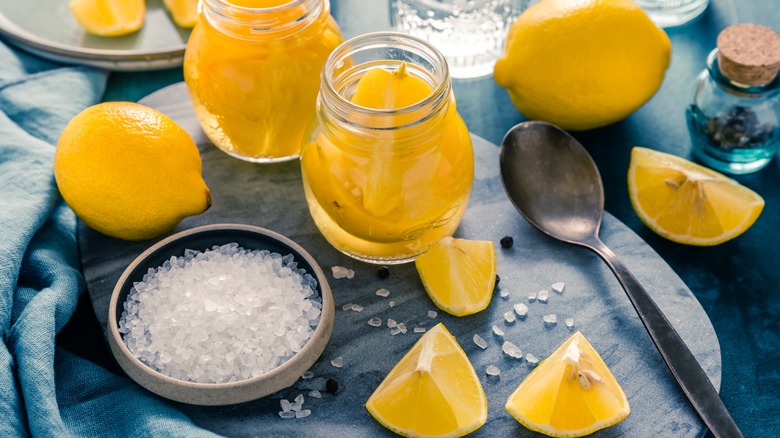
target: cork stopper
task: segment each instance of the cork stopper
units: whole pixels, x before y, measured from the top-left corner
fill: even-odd
[[[752,24],[736,24],[728,27],[721,32],[717,39],[717,46],[719,51],[718,64],[722,73],[732,81],[751,86],[765,85],[774,79],[780,68],[780,35],[772,29],[764,26]]]

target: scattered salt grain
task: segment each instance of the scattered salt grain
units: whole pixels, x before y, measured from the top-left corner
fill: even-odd
[[[505,341],[502,345],[502,350],[507,356],[518,359],[522,359],[522,353],[521,349],[511,342]]]
[[[296,417],[296,413],[292,411],[281,411],[277,414],[283,419],[289,419],[294,418]]]
[[[525,304],[521,303],[518,303],[513,306],[514,313],[515,312],[518,317],[523,318],[527,316],[528,308]]]
[[[291,410],[295,412],[299,412],[302,409],[301,404],[297,403],[298,402],[294,402],[290,404]]]
[[[425,333],[426,331],[427,330],[423,327],[416,327],[413,329],[414,333]]]
[[[350,269],[346,268],[342,266],[334,266],[331,268],[334,279],[340,279],[344,278],[351,279],[354,277],[354,271]]]
[[[301,376],[302,379],[307,380],[312,378],[313,376],[314,378],[314,373],[311,371],[305,371]]]
[[[525,359],[530,365],[534,365],[538,363],[540,361],[539,360],[535,355],[528,353],[527,352]]]
[[[489,365],[486,369],[486,374],[490,376],[499,376],[501,373],[500,369],[493,365]]]
[[[305,409],[295,413],[295,417],[296,419],[308,417],[310,414],[311,416],[311,410],[307,409]]]
[[[385,298],[389,296],[390,295],[390,291],[384,288],[380,288],[374,293],[378,296]]]
[[[369,319],[367,323],[371,326],[374,327],[378,327],[382,325],[382,321],[380,318],[376,317],[373,317]]]
[[[529,302],[533,302],[536,301],[537,297],[537,294],[535,293],[529,293],[528,298]]]
[[[574,319],[572,318],[566,318],[565,320],[565,324],[567,328],[572,329],[574,326]]]
[[[477,334],[473,334],[473,342],[479,347],[484,350],[488,347],[487,342],[482,337]]]
[[[407,329],[404,323],[398,323],[397,325],[397,329],[403,334],[407,333],[408,330]]]
[[[310,397],[320,399],[322,396],[321,392],[317,390],[310,390],[308,394]]]
[[[500,328],[496,325],[493,325],[492,328],[493,333],[498,336],[504,336],[505,334],[505,332]]]
[[[537,298],[539,302],[543,303],[547,303],[548,302],[549,292],[546,290],[540,290],[537,294]]]
[[[342,310],[351,310],[353,306],[353,303],[347,303],[342,306]]]
[[[364,307],[356,304],[353,304],[351,308],[352,311],[358,312],[362,312],[364,309]]]
[[[509,291],[505,289],[502,289],[500,292],[500,297],[506,299],[507,299],[509,295]]]
[[[394,319],[388,318],[387,323],[387,327],[390,328],[394,328],[397,326],[397,322]]]
[[[565,287],[565,283],[561,282],[556,282],[551,285],[552,290],[558,293],[563,293]]]
[[[284,399],[283,399],[281,400],[280,401],[280,406],[283,412],[286,412],[291,411],[291,404],[288,400]]]
[[[393,336],[395,336],[402,333],[400,329],[398,328],[393,328],[392,330],[391,328],[390,334]]]
[[[303,394],[299,394],[294,400],[294,402],[300,405],[303,405],[305,401]]]
[[[545,324],[553,325],[557,324],[557,316],[554,314],[547,314],[543,316],[543,320]]]
[[[333,367],[338,368],[342,368],[344,364],[344,360],[342,356],[339,356],[335,358],[330,362]]]
[[[504,319],[506,323],[511,323],[515,322],[516,318],[515,313],[512,311],[508,311],[504,313]]]
[[[432,319],[437,317],[437,312],[432,310],[427,312],[427,316]]]
[[[395,306],[397,302],[392,300],[388,302],[389,307],[391,307],[391,308]]]
[[[265,250],[246,250],[234,242],[204,251],[186,250],[182,256],[173,256],[157,268],[149,270],[140,282],[134,284],[128,295],[120,322],[120,332],[128,349],[147,366],[171,378],[199,383],[223,383],[243,380],[261,375],[281,365],[303,348],[316,327],[321,315],[322,302],[317,293],[317,281],[297,265],[292,254],[283,255]]]

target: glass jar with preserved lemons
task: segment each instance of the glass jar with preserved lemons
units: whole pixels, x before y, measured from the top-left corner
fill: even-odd
[[[273,162],[289,160],[298,157],[305,130],[314,116],[321,69],[330,52],[343,41],[339,28],[330,15],[329,0],[202,0],[200,18],[191,35],[185,54],[184,75],[198,120],[210,140],[218,147],[234,157],[255,162]]]
[[[323,68],[320,93],[317,103],[317,123],[302,150],[302,173],[306,198],[315,223],[323,235],[335,248],[357,259],[377,263],[400,263],[412,260],[440,239],[453,234],[465,210],[470,194],[474,169],[473,152],[468,130],[457,112],[447,65],[441,53],[423,40],[397,33],[373,33],[353,38],[335,49]]]

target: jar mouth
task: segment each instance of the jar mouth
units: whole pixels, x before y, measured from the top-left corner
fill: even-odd
[[[437,115],[450,99],[451,91],[451,82],[447,63],[443,55],[431,44],[417,37],[396,32],[374,32],[355,37],[342,43],[328,57],[322,70],[321,103],[325,105],[345,123],[375,129],[396,129],[422,123]],[[401,63],[407,63],[409,69],[432,85],[433,90],[425,99],[408,106],[390,109],[381,109],[365,107],[354,103],[345,94],[350,80],[373,68],[398,68]],[[380,123],[384,127],[369,126],[360,122],[372,118],[393,119],[404,123]]]
[[[718,62],[719,49],[715,48],[709,54],[706,61],[707,69],[711,77],[715,79],[729,91],[742,95],[747,95],[752,97],[772,91],[780,88],[780,75],[776,75],[772,81],[762,85],[750,85],[741,83],[733,80],[724,74],[720,69]]]
[[[276,37],[280,37],[297,31],[307,26],[324,12],[329,13],[329,0],[291,0],[277,6],[256,8],[236,5],[227,0],[202,0],[199,4],[199,8],[212,26],[232,34],[238,33],[246,37],[244,30],[249,29],[249,35]],[[232,32],[231,29],[243,29],[239,32]]]

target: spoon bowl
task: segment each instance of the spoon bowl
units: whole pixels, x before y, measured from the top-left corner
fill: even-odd
[[[739,438],[743,436],[706,374],[675,329],[644,288],[628,269],[598,237],[604,209],[603,185],[597,166],[583,146],[569,134],[554,125],[542,122],[526,122],[515,126],[505,136],[500,149],[500,170],[505,191],[517,210],[536,228],[556,239],[591,249],[605,261],[617,278],[667,365],[681,388],[710,431],[717,437],[732,437]]]

